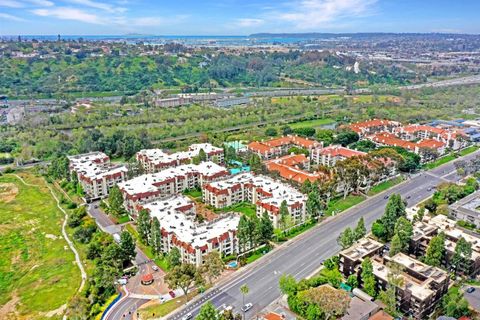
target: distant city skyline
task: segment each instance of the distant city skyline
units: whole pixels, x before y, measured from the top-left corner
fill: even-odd
[[[0,35],[49,35],[53,34],[76,35],[119,35],[133,33],[155,35],[245,35],[262,32],[280,33],[323,32],[341,33],[348,32],[396,32],[480,33],[480,21],[477,16],[480,9],[480,1],[476,0],[453,1],[449,0],[298,0],[283,1],[265,0],[205,0],[201,1],[187,0],[180,1],[128,0],[0,0]]]

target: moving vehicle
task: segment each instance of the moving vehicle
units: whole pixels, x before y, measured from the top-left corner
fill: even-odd
[[[187,313],[186,315],[182,317],[182,320],[188,320],[193,318],[193,315],[191,313]]]
[[[177,297],[176,296],[174,292],[175,291],[170,290],[169,293],[169,295],[173,298]]]
[[[253,304],[252,303],[248,303],[244,305],[241,309],[243,312],[247,312],[249,310],[253,307]]]

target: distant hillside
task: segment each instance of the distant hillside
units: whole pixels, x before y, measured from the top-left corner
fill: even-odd
[[[304,38],[319,39],[340,38],[344,37],[357,39],[378,38],[390,38],[394,37],[399,38],[432,38],[430,39],[439,38],[462,37],[479,37],[479,35],[469,34],[436,33],[318,33],[314,32],[312,33],[257,33],[249,35],[249,37],[256,38]]]

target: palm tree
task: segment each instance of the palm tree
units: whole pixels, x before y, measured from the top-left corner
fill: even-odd
[[[249,292],[249,287],[245,284],[243,284],[240,288],[240,292],[242,293],[243,299],[243,306],[245,306],[245,297]],[[245,311],[243,311],[243,320],[245,320]]]

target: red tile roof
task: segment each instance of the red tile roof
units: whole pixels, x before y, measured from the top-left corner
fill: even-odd
[[[319,142],[301,137],[297,136],[289,136],[291,135],[273,139],[263,142],[253,141],[246,146],[253,151],[263,153],[273,152],[273,150],[282,146],[293,144],[307,149],[322,145]]]
[[[420,148],[426,148],[437,149],[441,148],[445,146],[445,143],[441,141],[430,139],[425,139],[417,143],[417,146]]]
[[[320,151],[320,154],[325,155],[329,155],[333,157],[337,157],[338,156],[346,158],[349,158],[355,156],[363,156],[367,154],[365,153],[360,151],[354,150],[340,146],[331,146],[324,148]]]
[[[276,313],[272,312],[265,314],[263,317],[264,320],[283,320],[284,318],[280,315]]]
[[[402,147],[411,151],[415,151],[415,148],[416,144],[412,142],[403,140],[390,133],[386,132],[380,132],[370,137],[371,140],[378,143],[383,145],[394,146]]]
[[[396,122],[388,120],[374,119],[370,119],[372,120],[366,120],[368,121],[354,123],[349,126],[350,129],[358,133],[362,133],[362,129],[374,127],[381,127],[389,125],[393,125],[397,123]]]

